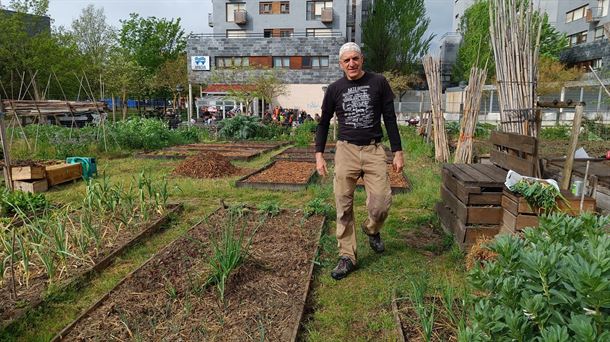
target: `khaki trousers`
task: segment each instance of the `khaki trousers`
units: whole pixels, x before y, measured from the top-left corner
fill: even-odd
[[[354,192],[358,178],[362,176],[364,183],[367,197],[366,204],[369,216],[362,226],[367,234],[372,235],[379,232],[388,214],[392,198],[386,163],[386,155],[382,145],[377,144],[362,146],[355,145],[339,140],[336,145],[334,176],[334,189],[337,213],[337,222],[336,235],[340,256],[347,256],[356,264],[357,247],[353,204]]]

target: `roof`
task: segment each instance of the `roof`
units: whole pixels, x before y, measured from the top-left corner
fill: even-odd
[[[203,91],[203,93],[226,93],[230,91],[251,91],[255,89],[255,85],[243,84],[209,84]]]

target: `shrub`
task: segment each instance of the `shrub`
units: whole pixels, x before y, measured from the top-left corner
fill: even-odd
[[[49,203],[44,194],[36,194],[20,191],[15,191],[11,192],[3,188],[0,191],[0,215],[4,216],[21,213],[29,214],[45,208],[49,206]]]
[[[314,121],[308,121],[303,123],[296,128],[294,135],[294,142],[297,147],[307,147],[313,142],[315,133],[318,124]]]
[[[232,118],[222,120],[218,124],[219,129],[218,133],[220,138],[231,140],[271,139],[277,139],[285,135],[287,131],[287,128],[273,123],[266,125],[262,123],[260,118],[255,116],[249,116],[239,115]]]
[[[571,134],[571,127],[566,125],[555,125],[557,126],[547,127],[543,128],[540,133],[540,138],[547,140],[564,140],[569,138]]]
[[[460,333],[468,341],[610,341],[610,237],[608,233],[609,217],[597,217],[592,214],[584,214],[579,217],[570,217],[565,214],[551,214],[541,218],[539,228],[526,228],[523,238],[510,235],[501,235],[488,245],[489,249],[498,255],[495,259],[483,262],[483,266],[475,267],[469,274],[469,278],[477,293],[471,325]]]

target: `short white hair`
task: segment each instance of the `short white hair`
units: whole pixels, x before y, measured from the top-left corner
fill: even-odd
[[[361,50],[359,46],[356,43],[352,42],[348,42],[344,44],[343,44],[340,49],[339,52],[339,57],[340,59],[342,55],[347,52],[353,51],[358,53],[361,54]]]

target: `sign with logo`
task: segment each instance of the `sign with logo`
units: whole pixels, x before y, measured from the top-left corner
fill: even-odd
[[[209,71],[210,69],[210,56],[191,56],[191,69],[195,71]]]

